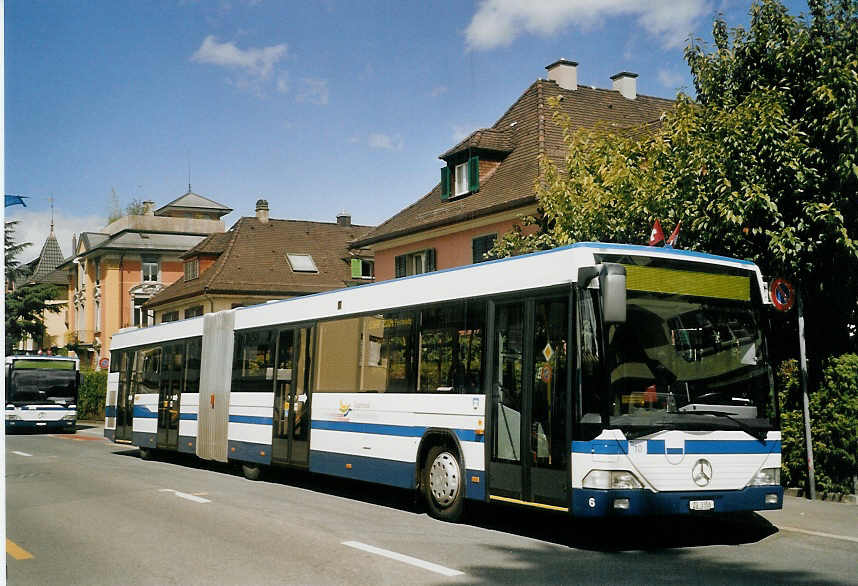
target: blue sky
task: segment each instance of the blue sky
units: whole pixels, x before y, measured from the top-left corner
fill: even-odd
[[[679,89],[694,93],[682,53],[690,36],[709,39],[713,15],[722,12],[730,25],[747,25],[749,0],[613,0],[355,1],[193,0],[71,2],[28,0],[5,5],[5,193],[30,196],[27,208],[7,208],[6,219],[19,219],[18,240],[35,244],[20,258],[35,258],[49,231],[49,196],[54,197],[57,235],[64,254],[71,254],[71,234],[103,228],[114,189],[121,204],[150,198],[159,207],[187,191],[189,170],[193,191],[235,209],[225,220],[228,228],[242,215],[253,215],[256,199],[268,199],[272,217],[332,221],[340,210],[351,212],[354,223],[375,226],[422,196],[438,182],[440,162],[436,157],[473,130],[493,124],[535,79],[546,77],[545,66],[562,57],[579,62],[579,83],[611,88],[610,75],[625,70],[638,73],[638,93],[672,98]],[[794,14],[807,9],[804,0],[786,2]]]

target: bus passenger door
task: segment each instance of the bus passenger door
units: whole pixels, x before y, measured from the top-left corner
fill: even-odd
[[[120,360],[119,379],[116,406],[116,418],[115,441],[131,442],[132,437],[133,415],[134,396],[132,385],[132,379],[134,371],[134,358],[138,352],[128,351],[122,351]]]
[[[308,464],[309,450],[309,412],[310,406],[309,381],[312,335],[312,328],[291,328],[279,332],[276,355],[274,406],[272,449],[272,458],[277,461],[304,466]]]
[[[183,380],[184,364],[184,343],[166,346],[161,365],[161,375],[159,391],[157,441],[157,448],[177,449],[178,439],[179,406]]]
[[[493,370],[492,378],[489,489],[490,498],[524,503],[547,508],[569,509],[569,467],[571,439],[567,351],[570,319],[568,294],[494,304],[494,339],[491,347]]]

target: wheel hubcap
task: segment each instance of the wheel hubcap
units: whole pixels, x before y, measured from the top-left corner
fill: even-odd
[[[445,507],[453,503],[457,496],[459,488],[459,466],[455,457],[451,454],[447,452],[443,452],[436,457],[431,466],[429,477],[429,488],[434,500],[440,505]]]

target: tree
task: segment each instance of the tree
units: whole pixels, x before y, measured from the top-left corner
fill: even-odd
[[[110,204],[107,223],[109,224],[118,219],[127,215],[143,215],[144,211],[144,207],[143,202],[136,198],[134,198],[129,202],[123,208],[120,203],[117,195],[115,189],[111,188]]]
[[[497,244],[495,254],[507,254],[582,240],[645,242],[655,218],[669,227],[682,220],[681,247],[754,260],[767,275],[783,275],[801,282],[806,296],[808,346],[817,358],[847,351],[858,296],[858,152],[858,0],[810,0],[810,17],[793,18],[777,0],[754,3],[750,28],[729,31],[721,18],[713,24],[714,49],[697,42],[685,51],[697,91],[697,102],[681,94],[674,109],[645,128],[623,129],[596,128],[572,133],[568,120],[555,113],[555,119],[563,128],[568,153],[561,167],[543,158],[543,175],[536,187],[540,215],[525,222],[540,225],[536,235],[517,230]]]
[[[57,297],[57,290],[55,286],[46,284],[26,285],[6,293],[5,302],[5,352],[9,355],[16,344],[29,334],[34,340],[41,340],[44,333],[43,315],[45,311],[56,312],[60,311],[59,306],[47,305],[46,301]],[[16,279],[23,275],[17,256],[31,243],[15,243],[14,238],[14,228],[18,221],[5,222],[5,231],[4,236],[6,277],[7,283]]]
[[[24,272],[20,267],[20,263],[16,258],[27,247],[31,246],[30,242],[22,243],[16,243],[14,240],[15,227],[19,222],[15,220],[5,222],[4,227],[5,263],[5,276],[7,287],[17,279],[23,276]]]

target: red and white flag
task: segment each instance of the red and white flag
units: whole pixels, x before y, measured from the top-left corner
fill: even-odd
[[[679,221],[670,236],[666,241],[666,245],[673,247],[677,243],[681,225],[681,221]]]
[[[660,222],[656,219],[654,224],[652,230],[648,243],[649,246],[654,246],[660,242],[664,241],[664,234],[661,227]]]

